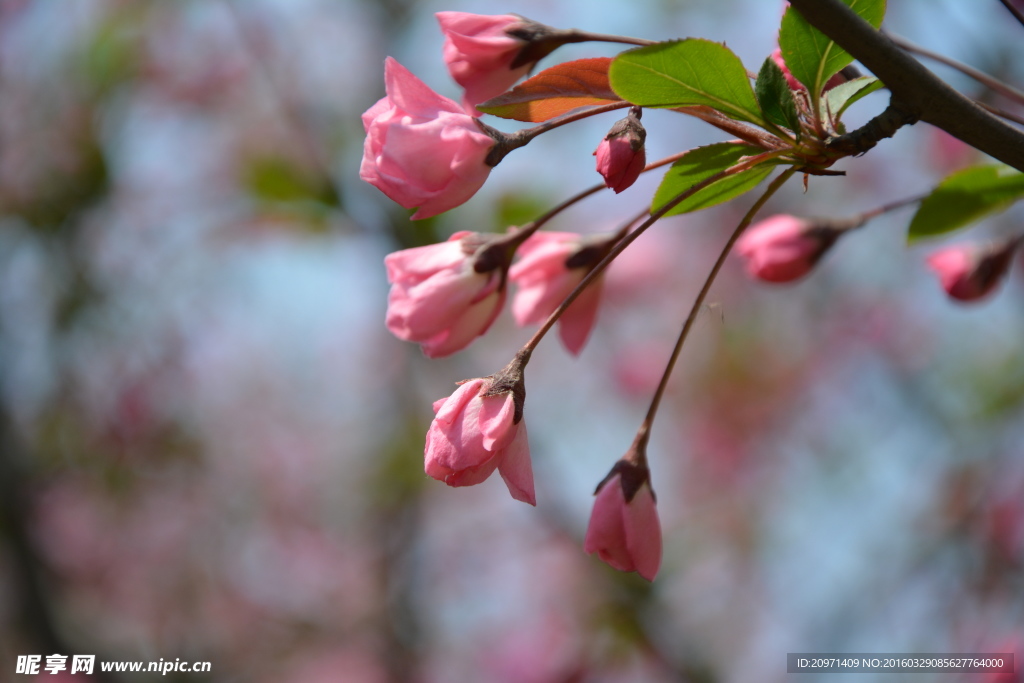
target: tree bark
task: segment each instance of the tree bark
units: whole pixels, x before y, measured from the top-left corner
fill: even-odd
[[[983,152],[1019,170],[1024,172],[1024,133],[983,109],[945,83],[839,0],[790,0],[790,4],[805,17],[807,21],[856,58],[888,87],[892,94],[892,100],[921,120],[936,126]]]

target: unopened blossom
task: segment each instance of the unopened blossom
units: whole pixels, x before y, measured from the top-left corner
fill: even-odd
[[[435,92],[390,56],[385,63],[386,95],[363,114],[362,120],[367,135],[359,176],[405,208],[418,208],[412,219],[428,218],[464,203],[483,185],[492,167],[485,162],[496,142],[461,105]]]
[[[584,551],[590,554],[597,553],[602,561],[621,571],[634,571],[649,581],[653,581],[660,567],[662,555],[662,535],[654,497],[645,465],[640,468],[620,460],[609,476],[599,485],[584,542]]]
[[[488,329],[500,312],[505,299],[504,274],[501,264],[483,272],[477,270],[475,257],[487,242],[480,235],[465,231],[454,234],[447,242],[393,252],[384,258],[388,279],[392,286],[389,295],[385,326],[398,338],[420,344],[425,354],[433,358],[449,355],[464,348]]]
[[[1012,256],[1018,243],[1015,239],[990,246],[967,244],[951,246],[940,250],[930,255],[927,260],[928,265],[938,276],[942,286],[950,297],[966,302],[982,299],[993,292],[1009,270]]]
[[[518,325],[540,324],[545,321],[614,245],[615,237],[586,238],[580,234],[565,232],[538,232],[526,240],[518,250],[519,260],[509,269],[509,279],[518,286],[512,305],[512,314]],[[559,335],[566,348],[576,356],[586,343],[595,323],[603,289],[603,274],[594,279],[559,317]]]
[[[461,12],[448,11],[436,13],[436,17],[445,36],[443,56],[453,79],[465,89],[463,101],[467,111],[477,114],[475,106],[507,91],[532,67],[533,61],[513,67],[513,63],[527,43],[525,39],[509,34],[510,30],[523,26],[525,20],[514,15],[480,15]]]
[[[736,244],[736,251],[745,260],[748,273],[755,278],[774,283],[790,282],[807,275],[842,233],[841,229],[818,224],[794,216],[782,214],[770,217],[749,227]]]
[[[428,475],[453,487],[474,485],[483,482],[497,469],[514,499],[536,505],[533,477],[525,422],[517,418],[516,397],[511,387],[491,378],[476,378],[463,383],[452,395],[434,403],[435,417],[427,433],[425,449],[425,470]]]
[[[603,178],[607,187],[619,193],[633,185],[646,166],[645,140],[646,132],[640,122],[640,107],[634,107],[630,115],[617,122],[595,150],[596,168]]]

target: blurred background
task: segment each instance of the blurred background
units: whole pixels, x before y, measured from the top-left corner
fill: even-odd
[[[1024,289],[1020,263],[996,296],[972,307],[951,303],[923,262],[936,243],[906,248],[907,209],[880,218],[838,244],[809,278],[791,287],[756,284],[730,260],[680,361],[648,450],[666,539],[663,569],[654,584],[614,571],[581,550],[594,487],[629,446],[691,300],[750,198],[654,226],[611,267],[597,329],[578,360],[547,338],[527,370],[529,424],[538,508],[512,501],[498,476],[472,488],[451,489],[423,475],[422,451],[433,400],[451,393],[457,380],[495,373],[529,336],[506,311],[487,335],[453,358],[433,361],[386,333],[385,253],[444,239],[455,230],[500,231],[599,181],[591,154],[618,114],[607,114],[549,133],[506,159],[470,203],[420,223],[357,177],[363,133],[358,116],[383,95],[383,59],[392,54],[441,94],[461,96],[445,70],[434,12],[518,13],[555,26],[660,39],[696,36],[727,42],[753,71],[774,47],[782,3],[747,0],[545,1],[287,0],[1,0],[0,19],[0,680],[13,680],[18,654],[95,654],[99,660],[209,660],[211,674],[168,674],[167,680],[261,682],[783,682],[787,652],[1024,652]],[[956,141],[921,123],[840,166],[849,174],[783,189],[767,212],[838,217],[926,191],[947,173],[982,159]],[[1024,85],[1024,31],[997,1],[892,0],[887,29],[1014,83]],[[606,232],[644,206],[659,178],[647,177],[619,196],[598,195],[563,215],[551,229]],[[671,112],[647,112],[649,160],[724,138],[714,129]],[[945,242],[1020,232],[1024,211],[1017,207]],[[616,52],[615,45],[566,46],[540,64]],[[943,66],[934,70],[974,97],[1013,108]],[[854,125],[881,111],[887,95],[878,92],[851,110]],[[907,676],[908,680],[982,681],[984,676]],[[96,672],[95,680],[134,680]]]

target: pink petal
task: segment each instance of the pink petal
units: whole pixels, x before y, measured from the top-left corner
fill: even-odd
[[[468,403],[480,393],[480,389],[486,380],[477,378],[463,384],[458,387],[453,394],[446,399],[440,409],[434,404],[436,413],[435,422],[451,424],[463,413]]]
[[[408,331],[410,340],[419,341],[427,339],[458,324],[469,308],[480,289],[486,285],[487,277],[468,269],[461,271],[445,270],[404,291],[397,285],[393,287],[394,298],[389,294],[389,320],[392,316],[401,318],[401,326]]]
[[[533,475],[525,420],[519,423],[514,439],[498,458],[498,470],[506,484],[510,493],[514,499],[536,506],[536,499]]]
[[[385,85],[388,98],[401,109],[415,116],[426,118],[433,118],[441,111],[459,112],[463,114],[463,109],[454,101],[439,94],[434,91],[405,67],[392,57],[387,57],[385,61]]]
[[[435,337],[421,342],[421,347],[427,357],[436,358],[452,354],[466,347],[477,337],[485,333],[500,312],[506,293],[502,290],[494,293],[485,299],[469,307],[455,323],[451,328],[440,333]]]
[[[570,252],[578,248],[583,236],[579,233],[552,231],[543,231],[532,234],[516,251],[521,261],[530,258],[536,252],[549,250],[562,251],[565,244],[572,245]]]
[[[625,532],[628,552],[634,563],[637,571],[641,576],[649,581],[653,581],[659,570],[662,556],[662,540],[660,523],[654,498],[649,485],[644,484],[625,508],[624,518]]]
[[[620,571],[634,571],[636,567],[628,550],[624,522],[625,499],[622,490],[619,476],[616,475],[602,486],[596,496],[584,542],[584,551],[590,554],[597,552],[601,560]]]
[[[519,283],[512,305],[513,316],[518,325],[541,324],[560,305],[582,279],[584,272],[580,269],[568,270],[563,268],[561,272],[551,279],[530,284]]]
[[[461,237],[471,233],[465,231],[455,234],[446,242],[402,250],[388,254],[384,259],[388,280],[392,284],[399,282],[417,283],[422,281],[441,270],[456,268],[469,257],[462,250]]]
[[[391,103],[387,97],[384,97],[379,100],[362,114],[361,119],[363,123],[365,132],[369,133],[371,129],[370,124],[376,119],[391,109]]]
[[[574,355],[579,355],[589,336],[595,324],[603,286],[603,277],[599,276],[596,281],[592,281],[562,315],[559,320],[559,335],[567,349]]]
[[[565,265],[566,259],[579,248],[579,236],[571,233],[551,233],[543,240],[535,240],[537,234],[527,240],[519,250],[521,259],[509,269],[509,279],[518,286],[511,311],[518,325],[541,323],[550,315],[579,282],[585,274],[582,269],[568,269]]]
[[[481,409],[479,414],[480,428],[483,438],[482,444],[487,450],[496,452],[506,448],[516,435],[518,425],[512,423],[515,409],[513,396],[510,391],[502,396],[491,396],[481,398]]]
[[[497,458],[492,458],[474,467],[469,467],[447,473],[442,477],[433,477],[443,481],[448,485],[454,487],[459,487],[476,485],[486,480],[494,471],[498,467],[498,462]]]

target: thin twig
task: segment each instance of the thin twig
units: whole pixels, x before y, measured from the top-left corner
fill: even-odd
[[[887,33],[891,40],[898,46],[907,51],[936,61],[952,68],[966,75],[983,84],[990,89],[1019,104],[1024,105],[1024,92],[1018,90],[979,70],[940,54],[919,46],[899,36]]]
[[[679,335],[645,417],[638,431],[635,443],[646,447],[652,425],[669,380],[682,348],[707,295],[731,250],[743,232],[770,197],[796,172],[793,167],[785,171],[776,178],[748,211],[728,239],[697,296]]]
[[[995,115],[1018,124],[1024,125],[1024,117],[1001,109],[980,101],[975,101],[977,105]]]
[[[521,228],[520,234],[525,233],[527,238],[560,213],[589,196],[607,188],[606,183],[598,183],[572,196]],[[641,173],[645,173],[675,162],[691,150],[686,151],[671,155],[646,165]]]
[[[581,281],[577,286],[549,316],[538,331],[523,346],[521,352],[531,353],[541,340],[584,289],[592,283],[623,250],[651,226],[679,204],[706,187],[727,177],[749,169],[766,160],[780,156],[781,151],[766,153],[750,157],[725,170],[703,180],[677,195],[616,244],[612,249]]]

